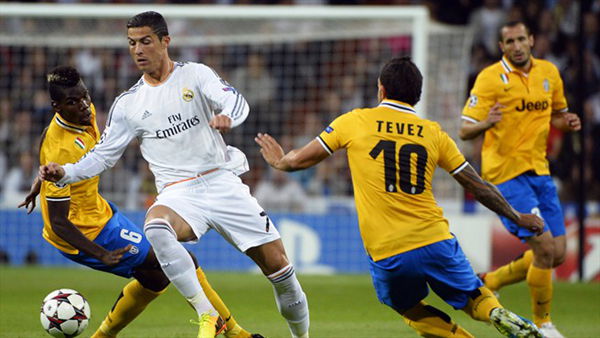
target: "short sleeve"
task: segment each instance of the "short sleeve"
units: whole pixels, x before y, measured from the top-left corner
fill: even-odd
[[[335,151],[341,148],[345,148],[349,142],[349,131],[352,124],[352,112],[341,115],[337,118],[329,125],[325,129],[317,138],[317,139],[329,154],[331,154]]]
[[[55,137],[49,136],[43,142],[40,151],[40,163],[44,165],[53,162],[63,165],[67,163],[77,161],[79,157],[85,153],[85,149],[80,149],[75,147],[77,137],[71,136],[76,139],[71,142],[66,139],[59,140]],[[70,184],[59,184],[47,181],[42,181],[43,186],[44,198],[48,201],[64,201],[70,199]],[[69,150],[64,147],[72,145],[73,149]]]
[[[44,196],[47,201],[51,201],[55,202],[66,201],[70,200],[70,184],[62,185],[55,183],[47,181],[43,181],[44,188],[45,194]]]
[[[439,132],[439,152],[438,165],[442,168],[448,172],[453,175],[459,172],[466,166],[467,162],[463,154],[461,153],[453,139],[444,131],[440,129]]]
[[[476,123],[485,119],[486,119],[490,109],[495,103],[497,99],[496,96],[496,92],[494,80],[488,72],[482,71],[477,77],[474,85],[470,93],[470,96],[465,104],[462,113],[462,119]]]

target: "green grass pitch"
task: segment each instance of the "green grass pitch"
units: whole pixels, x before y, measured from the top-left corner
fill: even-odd
[[[89,337],[98,326],[113,303],[126,280],[112,275],[87,269],[28,267],[0,267],[0,337],[47,337],[39,322],[39,313],[41,301],[48,292],[58,288],[71,288],[82,292],[91,305],[92,315],[90,325],[81,337]],[[396,313],[378,302],[368,275],[347,275],[325,276],[300,275],[299,278],[308,296],[311,315],[311,338],[341,337],[416,337],[413,331],[407,327]],[[209,280],[228,305],[240,324],[251,331],[260,333],[269,338],[289,337],[286,323],[277,312],[270,284],[262,275],[222,272],[207,272]],[[600,283],[580,284],[556,283],[553,310],[553,321],[568,338],[591,337],[600,337]],[[194,337],[198,330],[188,322],[194,317],[194,312],[182,299],[172,285],[168,292],[157,299],[128,327],[123,331],[120,337]],[[443,309],[456,321],[477,337],[500,337],[491,326],[471,320],[462,312],[453,310],[434,295],[430,295],[428,302]],[[500,301],[508,308],[520,314],[530,317],[528,290],[523,282],[502,290]]]

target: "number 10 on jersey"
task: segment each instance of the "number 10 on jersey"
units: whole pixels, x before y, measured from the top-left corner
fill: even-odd
[[[425,147],[418,144],[405,144],[401,146],[398,152],[398,160],[396,160],[396,141],[380,140],[370,152],[370,156],[375,160],[383,151],[384,164],[385,190],[390,193],[397,192],[397,177],[400,176],[400,188],[402,192],[409,194],[422,194],[425,188],[425,172],[428,155]],[[416,154],[416,173],[411,172],[411,160],[412,154]],[[417,177],[413,185],[413,174]]]

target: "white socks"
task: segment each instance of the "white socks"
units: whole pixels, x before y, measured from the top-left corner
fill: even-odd
[[[167,221],[163,219],[153,219],[144,225],[145,234],[151,244],[154,251],[164,273],[177,289],[192,305],[199,314],[209,311],[216,314],[216,311],[204,293],[196,275],[196,269],[192,259],[182,244],[178,242],[176,234]]]
[[[297,337],[308,338],[309,324],[309,310],[306,296],[303,291],[300,284],[297,279],[292,265],[288,265],[280,270],[266,277],[273,283],[276,302],[280,312],[287,321],[293,338]]]

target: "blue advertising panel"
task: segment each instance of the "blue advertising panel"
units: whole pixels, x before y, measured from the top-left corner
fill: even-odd
[[[299,272],[306,273],[368,273],[367,257],[363,248],[358,229],[356,215],[352,213],[332,213],[324,215],[296,214],[269,214],[280,232],[288,255]],[[34,262],[46,265],[76,265],[59,254],[56,249],[41,237],[42,221],[41,214],[35,212],[28,216],[24,210],[0,210],[0,253],[6,254],[9,264],[18,265]],[[197,242],[184,245],[196,255],[202,267],[208,270],[258,270],[254,263],[247,257],[235,249],[214,231],[210,231]],[[142,226],[145,212],[123,212],[136,224]]]

